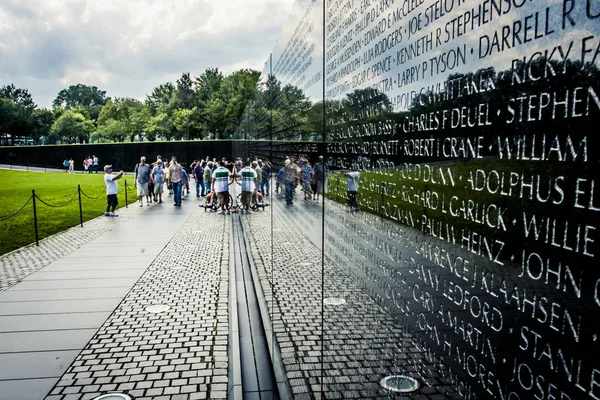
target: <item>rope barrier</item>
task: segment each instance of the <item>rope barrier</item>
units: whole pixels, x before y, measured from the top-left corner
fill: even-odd
[[[78,191],[76,191],[73,195],[70,200],[63,204],[59,205],[53,205],[46,202],[36,195],[36,197],[39,201],[47,206],[54,208],[60,208],[65,206],[71,203],[75,197],[78,193]]]
[[[82,189],[81,192],[86,198],[93,200],[97,199],[105,193],[104,188],[97,196],[93,197],[88,196]]]
[[[18,210],[12,214],[8,216],[0,218],[0,222],[3,221],[7,220],[15,216],[27,206],[32,199],[33,196],[30,196],[26,203]]]

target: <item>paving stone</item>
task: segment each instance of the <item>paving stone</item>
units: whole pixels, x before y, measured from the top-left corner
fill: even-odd
[[[101,217],[90,220],[84,223],[84,227],[77,226],[40,240],[38,247],[34,244],[28,245],[9,253],[0,256],[0,292],[10,288],[20,282],[29,275],[74,252],[86,244],[101,236],[133,218],[147,209],[146,208],[132,207],[118,209],[119,218],[109,218]]]
[[[205,379],[190,383],[189,378],[195,378],[199,375],[191,367],[201,365],[207,376],[226,374],[228,333],[227,315],[221,312],[227,310],[228,298],[229,250],[229,221],[213,213],[206,213],[200,208],[192,213],[84,349],[56,385],[70,391],[60,393],[64,400],[66,395],[74,395],[98,390],[102,384],[111,384],[117,390],[126,391],[135,398],[163,396],[168,399],[172,394],[166,390],[179,391],[173,395],[187,398],[205,384]],[[145,311],[146,306],[165,303],[171,307],[167,312],[160,314],[150,314]],[[200,361],[213,359],[218,355],[219,365]],[[101,370],[106,370],[100,382],[95,374]],[[226,306],[222,310],[214,306],[220,302]],[[173,270],[174,265],[186,267],[180,270]],[[207,345],[197,350],[199,343]]]
[[[251,249],[251,253],[265,298],[272,325],[274,341],[278,344],[286,373],[295,398],[356,398],[365,399],[398,398],[378,385],[383,376],[401,372],[411,374],[404,364],[410,359],[414,365],[421,357],[421,351],[411,352],[413,338],[393,316],[385,312],[361,288],[355,277],[348,274],[348,266],[354,263],[345,256],[358,253],[351,247],[341,254],[329,241],[325,242],[325,260],[320,249],[323,229],[333,235],[332,225],[346,222],[348,217],[343,208],[329,202],[326,211],[327,224],[323,224],[321,205],[306,203],[286,208],[275,197],[271,203],[272,219],[270,213],[254,213],[251,218],[243,219]],[[341,307],[326,306],[322,315],[322,292],[327,297],[343,297],[347,303]],[[439,383],[436,391],[445,395],[452,393],[452,385]],[[374,229],[375,235],[386,236],[372,224],[362,224],[360,228],[367,232]],[[412,395],[433,399],[427,389],[422,389],[422,393]],[[416,370],[411,373],[419,380],[421,374]]]

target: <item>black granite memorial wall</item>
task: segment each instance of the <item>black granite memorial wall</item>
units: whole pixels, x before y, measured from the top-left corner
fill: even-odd
[[[214,157],[219,159],[223,157],[230,158],[232,149],[232,141],[228,140],[218,141],[189,141],[100,144],[30,146],[12,146],[0,147],[0,163],[52,168],[62,168],[62,163],[65,158],[73,158],[75,162],[75,170],[83,170],[83,159],[93,155],[97,156],[101,165],[112,164],[117,168],[126,171],[133,171],[141,156],[145,156],[150,160],[155,160],[157,155],[161,155],[164,159],[176,156],[180,162],[190,163],[195,159],[203,158],[207,156]]]
[[[600,2],[596,0],[298,0],[265,67],[254,103],[248,107],[238,133],[248,139],[242,151],[283,165],[286,156],[308,159],[313,167],[321,154],[328,165],[324,213],[292,227],[303,231],[320,230],[323,255],[323,280],[314,283],[316,290],[345,293],[339,282],[351,282],[371,299],[351,320],[373,322],[359,341],[333,341],[326,335],[337,314],[325,308],[320,312],[322,346],[320,384],[312,392],[358,393],[358,397],[394,396],[393,392],[376,389],[372,384],[387,374],[410,375],[439,395],[478,399],[600,399],[599,325],[600,297],[599,242],[600,188],[594,187],[600,176],[598,125],[600,121]],[[326,351],[338,349],[364,372],[362,376],[349,366],[331,364]],[[382,328],[393,346],[373,359]],[[356,384],[350,389],[328,386],[330,375]],[[377,321],[375,308],[393,320],[392,328]]]

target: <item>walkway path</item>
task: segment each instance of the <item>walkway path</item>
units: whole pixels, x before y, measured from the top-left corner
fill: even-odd
[[[179,209],[168,203],[141,208],[132,207],[118,220],[100,218],[87,224],[99,224],[101,233],[72,249],[53,251],[74,233],[67,231],[47,240],[44,248],[30,247],[1,258],[21,257],[21,264],[14,269],[27,271],[0,293],[0,400],[31,399],[66,400],[91,399],[108,392],[121,391],[137,399],[195,399],[232,397],[235,392],[254,397],[277,394],[261,384],[261,376],[252,377],[259,385],[242,389],[240,379],[247,380],[248,373],[235,370],[254,355],[247,348],[267,339],[280,398],[396,398],[378,384],[385,375],[401,373],[414,376],[423,382],[416,399],[457,399],[448,376],[433,374],[435,359],[423,361],[423,348],[391,314],[383,310],[373,299],[379,294],[364,286],[352,257],[352,244],[340,239],[350,217],[341,206],[328,205],[324,222],[322,206],[297,199],[295,206],[285,207],[280,199],[273,199],[271,206],[252,215],[221,216],[198,207],[199,200],[190,196]],[[260,315],[251,310],[238,316],[231,305],[243,303],[247,292],[252,292],[251,281],[258,296]],[[366,217],[351,221],[358,228],[376,232],[380,228]],[[249,256],[233,251],[233,241],[251,250]],[[323,305],[325,298],[344,298],[344,305]],[[163,305],[166,312],[153,314],[146,307]],[[233,267],[240,259],[244,266],[237,276]],[[243,236],[230,235],[232,227],[243,232]],[[262,322],[265,334],[252,332]],[[247,328],[242,325],[243,319],[253,320]]]
[[[179,209],[168,203],[130,211],[136,218],[111,219],[102,217],[93,222],[106,228],[104,234],[53,262],[0,293],[0,399],[40,399],[51,392],[50,398],[89,398],[109,390],[126,389],[138,398],[154,396],[158,393],[212,393],[214,397],[225,397],[227,377],[227,263],[225,219],[212,213],[204,213],[195,198],[189,199]],[[49,259],[42,248],[30,247],[21,252],[8,255],[9,262],[20,256],[22,260]],[[47,248],[60,248],[74,233],[67,231],[43,243]],[[165,304],[171,307],[165,314],[150,315],[144,308],[154,304]]]
[[[313,399],[322,392],[325,398],[346,398],[369,399],[389,398],[434,399],[454,399],[463,398],[456,391],[449,376],[437,374],[439,359],[426,360],[423,347],[393,315],[391,310],[384,310],[373,298],[385,295],[361,276],[358,248],[367,244],[356,232],[371,232],[383,241],[387,240],[384,232],[369,220],[377,220],[382,226],[390,223],[370,214],[348,214],[344,206],[328,202],[323,215],[322,203],[302,201],[302,194],[298,189],[293,206],[286,206],[281,198],[272,201],[273,219],[270,214],[256,213],[244,219],[255,262],[254,272],[260,281],[264,322],[272,332],[270,344],[280,391],[282,398]],[[421,389],[409,395],[394,394],[382,388],[379,381],[387,375],[411,375],[421,383]],[[323,304],[324,299],[343,299],[344,304]],[[348,228],[353,224],[358,228],[355,232]],[[373,266],[367,262],[366,268],[373,270]],[[323,231],[327,235],[323,242]],[[323,247],[327,256],[323,257]]]

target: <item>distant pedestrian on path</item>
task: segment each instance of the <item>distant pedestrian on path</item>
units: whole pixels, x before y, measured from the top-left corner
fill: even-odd
[[[74,160],[71,158],[70,157],[68,164],[68,173],[73,173],[74,171]]]
[[[139,207],[143,207],[143,197],[146,196],[147,205],[150,206],[150,195],[148,186],[149,186],[151,167],[146,163],[146,159],[143,155],[140,159],[140,163],[136,165],[134,172],[135,172],[135,178],[134,185],[137,189],[137,193],[139,200]]]
[[[63,162],[63,167],[65,171],[65,173],[68,173],[69,163],[69,162],[68,158],[64,158],[66,159]]]
[[[205,186],[205,195],[208,195],[211,190],[211,179],[213,167],[213,162],[211,161],[209,162],[208,162],[204,168],[204,176],[203,178]]]
[[[204,178],[204,170],[200,162],[196,162],[196,164],[193,169],[193,175],[195,180],[196,186],[196,197],[204,197],[205,195]]]
[[[212,183],[213,189],[217,196],[221,210],[219,214],[229,213],[228,207],[229,205],[229,185],[233,183],[233,176],[232,172],[225,167],[225,161],[219,161],[219,167],[213,172],[212,179]]]
[[[184,164],[181,164],[182,168],[182,191],[181,189],[182,195],[182,200],[185,196],[189,195],[189,175],[187,171],[188,167]]]
[[[97,156],[93,155],[92,156],[93,167],[96,174],[97,172],[98,174],[98,166],[99,160]]]
[[[266,196],[267,197],[269,197],[270,185],[271,172],[271,168],[270,164],[267,160],[263,165],[262,170],[262,177],[261,188],[260,192]]]
[[[88,156],[88,173],[92,173],[93,169],[93,158],[90,156]]]
[[[181,196],[183,180],[183,170],[181,165],[177,163],[177,158],[173,156],[169,168],[169,174],[173,193],[174,197],[174,206],[181,207],[182,196]]]
[[[86,157],[83,161],[84,173],[87,173],[88,171],[89,166],[88,164],[88,160]]]
[[[319,195],[324,193],[324,189],[326,184],[327,174],[327,165],[325,164],[323,156],[319,156],[319,162],[315,165],[314,170],[314,180],[316,185],[316,189],[314,195],[314,200],[319,200]]]
[[[286,164],[283,175],[285,187],[285,193],[286,205],[292,205],[293,201],[299,173],[297,164],[295,163],[293,159],[290,159],[290,162]]]
[[[354,163],[352,167],[352,171],[346,173],[347,180],[346,185],[347,199],[349,207],[349,212],[360,211],[357,199],[358,191],[358,185],[359,177],[358,164]]]
[[[164,181],[164,171],[161,160],[157,160],[155,166],[152,170],[151,174],[151,178],[154,184],[154,201],[159,203],[159,204],[163,203],[162,198],[163,187]]]
[[[285,166],[282,166],[278,171],[277,175],[276,188],[276,193],[279,193],[281,189],[281,195],[285,195],[284,176],[284,174]]]
[[[118,183],[115,181],[122,177],[123,173],[122,169],[117,175],[112,175],[112,166],[107,164],[104,168],[105,173],[104,178],[107,191],[107,203],[106,210],[103,216],[118,217],[118,215],[114,212],[118,204],[118,200],[117,196],[118,192]]]
[[[262,165],[259,165],[258,161],[253,161],[252,163],[252,167],[255,171],[257,175],[257,185],[256,189],[257,191],[262,193],[262,188],[261,190],[262,184]]]
[[[302,179],[302,186],[304,193],[304,200],[312,200],[312,192],[311,183],[313,172],[312,168],[307,159],[303,160],[302,173],[301,177]]]

